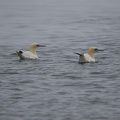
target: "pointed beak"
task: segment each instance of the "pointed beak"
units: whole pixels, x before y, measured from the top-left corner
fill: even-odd
[[[104,51],[104,49],[99,49],[99,51]]]
[[[39,45],[38,43],[37,47],[47,47],[44,45]]]
[[[104,51],[104,49],[99,49],[96,51]]]
[[[104,51],[103,49],[97,49],[97,48],[93,51],[95,52]]]

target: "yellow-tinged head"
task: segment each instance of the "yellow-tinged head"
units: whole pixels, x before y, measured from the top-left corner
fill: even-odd
[[[33,52],[31,53],[36,54],[36,48],[40,46],[38,43],[33,42],[30,46],[30,52]]]
[[[93,59],[94,57],[94,51],[95,53],[98,49],[95,47],[91,47],[88,49],[88,53]]]

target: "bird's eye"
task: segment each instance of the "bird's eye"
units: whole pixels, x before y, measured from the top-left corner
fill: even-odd
[[[36,45],[38,47],[41,45]]]
[[[94,51],[98,51],[97,47],[96,49],[95,47]]]

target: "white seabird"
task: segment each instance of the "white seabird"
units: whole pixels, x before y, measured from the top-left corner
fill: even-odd
[[[104,50],[100,50],[95,47],[91,47],[87,50],[89,51],[85,54],[83,53],[74,53],[78,55],[79,55],[79,63],[92,63],[96,62],[95,58],[94,57],[94,53],[98,51],[102,51]]]
[[[30,46],[29,51],[16,51],[17,55],[21,58],[19,59],[38,59],[38,56],[36,51],[37,47],[41,47],[43,45],[39,45],[38,43],[32,43]]]

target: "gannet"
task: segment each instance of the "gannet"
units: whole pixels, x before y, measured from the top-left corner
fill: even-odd
[[[41,45],[39,45],[39,44],[34,42],[34,43],[31,44],[29,50],[30,51],[16,51],[17,55],[21,58],[19,59],[38,59],[38,56],[36,52],[37,47],[41,47]]]
[[[91,47],[87,50],[89,51],[85,54],[83,53],[74,53],[78,55],[79,55],[79,63],[92,63],[96,62],[95,58],[94,57],[94,53],[98,51],[104,51],[102,50],[101,50],[95,47]]]

